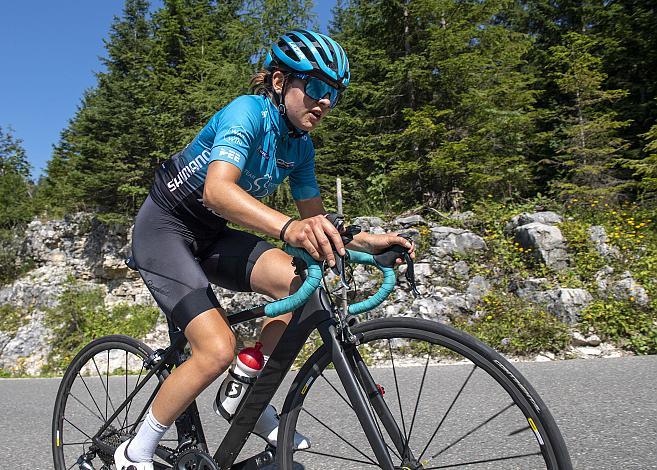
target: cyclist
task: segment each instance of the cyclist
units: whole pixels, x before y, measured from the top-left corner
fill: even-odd
[[[302,282],[294,273],[290,256],[255,235],[226,227],[227,221],[280,239],[292,245],[306,249],[314,258],[336,264],[331,243],[342,256],[346,251],[337,230],[327,219],[315,176],[313,144],[308,135],[337,103],[350,81],[349,63],[343,48],[328,36],[298,28],[282,36],[270,47],[263,69],[251,79],[253,95],[240,96],[214,115],[188,146],[157,169],[154,185],[136,217],[132,240],[133,257],[148,288],[163,311],[184,333],[191,347],[191,357],[165,380],[135,437],[119,446],[115,454],[116,470],[152,470],[154,451],[160,439],[173,422],[200,393],[231,365],[236,342],[223,310],[210,287],[210,282],[235,291],[253,291],[275,298],[285,297],[296,291]],[[269,195],[287,176],[300,218],[291,218],[263,204],[259,199]],[[348,247],[376,254],[395,244],[414,250],[411,243],[395,234],[361,234]],[[291,317],[287,314],[263,322],[260,339],[265,356],[272,352]],[[258,420],[254,432],[276,446],[278,418],[273,407],[269,405]],[[298,433],[294,442],[297,448],[309,448],[310,440]]]

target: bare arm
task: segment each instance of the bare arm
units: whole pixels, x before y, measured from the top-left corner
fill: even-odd
[[[283,225],[288,221],[289,217],[265,205],[242,189],[237,183],[242,172],[231,163],[216,160],[209,165],[204,189],[203,200],[204,205],[221,215],[225,219],[240,225],[277,238]]]
[[[242,172],[235,166],[228,162],[216,161],[209,165],[204,189],[203,200],[204,205],[219,214],[225,219],[240,225],[278,238],[282,227],[288,222],[289,217],[265,205],[242,189],[237,183]],[[334,226],[323,216],[324,210],[320,197],[297,202],[302,220],[291,222],[285,233],[285,241],[293,246],[303,248],[317,260],[325,258],[332,267],[335,263],[335,259],[329,240],[329,236],[340,253],[344,254],[344,248],[340,237]]]

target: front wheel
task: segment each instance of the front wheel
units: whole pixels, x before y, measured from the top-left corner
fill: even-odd
[[[443,324],[415,318],[386,318],[360,323],[351,329],[361,342],[352,352],[354,364],[364,362],[359,379],[364,395],[369,398],[371,412],[376,416],[377,427],[385,442],[396,469],[432,469],[455,468],[480,469],[536,469],[571,470],[572,466],[564,441],[547,407],[524,377],[502,356],[473,337]],[[298,373],[292,385],[282,412],[277,459],[281,469],[310,468],[334,469],[379,467],[336,373],[332,370],[328,351],[323,345],[308,360]],[[308,450],[292,452],[295,429],[312,439],[312,447]],[[373,379],[368,386],[367,374]]]

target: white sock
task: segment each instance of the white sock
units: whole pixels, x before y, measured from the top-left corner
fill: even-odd
[[[135,463],[142,462],[147,462],[152,460],[157,446],[159,442],[170,426],[165,426],[158,422],[154,416],[150,408],[142,424],[137,433],[128,446],[126,453],[129,459]]]

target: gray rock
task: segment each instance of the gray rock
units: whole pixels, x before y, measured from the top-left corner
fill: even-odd
[[[606,266],[601,269],[595,273],[594,278],[596,283],[598,287],[598,293],[603,297],[607,297],[607,290],[609,286],[609,282],[610,276],[614,273],[614,269],[610,266]]]
[[[612,282],[609,290],[614,298],[621,300],[628,300],[636,302],[638,305],[646,307],[650,301],[649,297],[645,289],[639,284],[635,280],[629,271],[625,271],[618,280]]]
[[[410,312],[415,316],[422,318],[439,321],[444,321],[452,311],[449,305],[441,298],[431,296],[433,297],[425,297],[414,299],[410,308]]]
[[[481,276],[475,276],[469,281],[465,296],[467,309],[472,311],[480,301],[487,295],[491,288],[490,282]]]
[[[521,246],[526,249],[531,249],[535,257],[546,264],[550,268],[558,271],[568,268],[569,264],[569,260],[563,236],[558,227],[535,222],[516,227],[515,232],[515,241]]]
[[[467,263],[465,261],[461,260],[454,264],[453,268],[452,268],[454,273],[456,277],[461,279],[465,279],[468,277],[469,273],[469,267]]]
[[[592,226],[587,229],[587,231],[589,238],[600,255],[608,259],[616,259],[620,257],[620,253],[617,247],[609,244],[609,240],[605,229],[601,226]]]
[[[575,331],[571,333],[571,342],[572,346],[580,347],[581,346],[588,346],[595,347],[601,345],[601,340],[596,334],[585,336],[581,332]]]
[[[439,256],[459,254],[464,254],[482,251],[486,250],[487,246],[483,238],[469,231],[450,227],[435,227],[431,229],[431,241],[432,247],[436,250],[431,250],[432,254]]]
[[[373,228],[382,228],[384,223],[382,219],[378,217],[369,217],[363,216],[361,217],[357,217],[353,219],[351,223],[354,225],[359,225],[364,232],[371,232]]]
[[[449,216],[450,219],[455,220],[466,223],[471,221],[475,219],[476,217],[473,211],[467,211],[465,212],[459,212],[451,213]]]
[[[579,314],[593,299],[590,293],[584,289],[562,288],[554,288],[541,291],[540,287],[546,285],[543,283],[544,279],[538,279],[529,279],[515,286],[514,293],[524,300],[545,307],[546,311],[556,316],[563,321],[570,324],[577,323]]]
[[[539,223],[547,225],[554,225],[562,222],[563,220],[561,216],[551,211],[542,211],[544,212],[524,213],[514,216],[505,226],[504,232],[511,235],[517,227],[533,223]]]
[[[397,218],[392,222],[394,225],[398,225],[404,228],[420,225],[427,225],[427,223],[423,217],[419,215],[410,215],[412,216],[402,217]]]
[[[547,310],[566,323],[571,324],[577,323],[579,314],[593,299],[590,293],[584,289],[564,288],[559,288],[548,291],[548,300]]]
[[[545,278],[529,278],[524,280],[512,282],[509,287],[509,291],[513,292],[520,298],[535,302],[535,299],[541,298],[541,294],[547,290],[548,286],[548,280]]]
[[[33,375],[40,373],[50,349],[47,340],[50,331],[43,325],[44,316],[44,312],[36,312],[30,319],[29,323],[19,328],[15,336],[6,343],[0,356],[0,368],[24,374]]]

